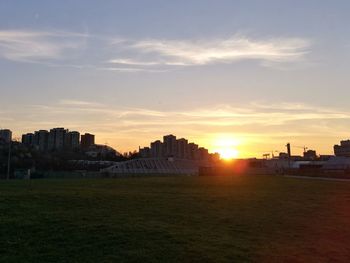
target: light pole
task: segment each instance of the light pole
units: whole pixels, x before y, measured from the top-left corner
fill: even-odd
[[[10,170],[11,154],[11,148],[12,142],[10,139],[9,146],[8,156],[7,171],[7,175],[6,179],[9,180],[10,176]]]

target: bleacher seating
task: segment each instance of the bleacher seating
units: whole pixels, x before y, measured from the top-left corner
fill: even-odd
[[[145,158],[141,159],[136,159],[117,163],[111,166],[101,170],[101,172],[106,173],[113,175],[124,174],[170,174],[197,175],[199,168],[202,164],[198,162],[190,160],[178,159],[172,159],[162,158],[164,159],[156,158]]]

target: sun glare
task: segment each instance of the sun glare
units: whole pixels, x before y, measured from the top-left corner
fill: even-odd
[[[230,148],[226,148],[228,149],[219,149],[218,152],[219,153],[221,158],[225,160],[229,160],[237,158],[239,155],[239,154],[238,150]]]
[[[237,147],[240,143],[240,141],[239,140],[226,135],[222,135],[220,136],[219,136],[214,140],[213,145],[215,149],[214,151],[219,153],[221,158],[221,159],[228,160],[238,158],[239,154]]]

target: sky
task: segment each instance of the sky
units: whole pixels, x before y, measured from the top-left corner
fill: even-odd
[[[322,154],[332,154],[334,145],[342,139],[350,138],[350,28],[350,1],[291,0],[241,1],[180,0],[110,1],[69,0],[53,1],[35,0],[29,1],[0,1],[0,128],[10,128],[16,137],[35,130],[61,127],[95,134],[98,143],[106,143],[121,152],[134,150],[168,134],[184,137],[214,151],[226,146],[238,151],[240,157],[261,157],[263,153],[285,151],[286,142],[292,143],[292,153],[301,154],[303,145]]]

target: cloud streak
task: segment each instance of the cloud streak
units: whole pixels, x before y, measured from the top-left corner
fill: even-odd
[[[296,122],[302,122],[314,124],[323,121],[328,122],[345,120],[350,122],[350,112],[333,109],[324,108],[301,104],[284,103],[273,105],[268,105],[253,103],[249,105],[241,106],[220,105],[206,109],[194,109],[186,111],[162,111],[151,109],[107,106],[102,104],[91,102],[72,100],[63,100],[53,105],[30,105],[31,117],[27,114],[23,113],[28,121],[34,121],[40,116],[41,121],[52,119],[74,121],[80,124],[94,122],[98,126],[113,127],[117,126],[126,128],[130,126],[142,128],[152,126],[157,129],[164,126],[177,127],[206,127],[210,126],[215,127],[244,127],[256,125],[260,127],[274,127],[292,124]]]
[[[127,57],[108,60],[111,63],[120,65],[137,66],[147,66],[152,67],[161,65],[166,66],[199,66],[222,63],[231,63],[243,60],[258,60],[264,62],[272,62],[276,63],[300,61],[308,52],[311,45],[310,41],[299,38],[279,38],[264,40],[257,40],[242,36],[237,35],[228,39],[177,40],[167,40],[155,39],[134,41],[126,40],[123,41],[119,39],[113,45],[119,50],[129,50],[137,58]]]
[[[73,55],[82,47],[85,42],[86,35],[82,34],[66,32],[27,31],[27,30],[4,30],[0,32],[0,57],[4,58],[8,60],[24,62],[38,62],[61,60],[69,57]]]
[[[5,30],[0,30],[0,58],[18,62],[40,63],[49,66],[62,66],[80,69],[103,70],[122,72],[162,72],[192,66],[203,66],[217,64],[229,64],[244,60],[257,60],[262,66],[284,63],[293,63],[302,61],[310,50],[311,44],[309,40],[301,38],[281,38],[259,39],[250,38],[246,36],[236,35],[227,39],[221,38],[195,39],[131,39],[109,36],[95,36],[71,32],[51,31]]]

